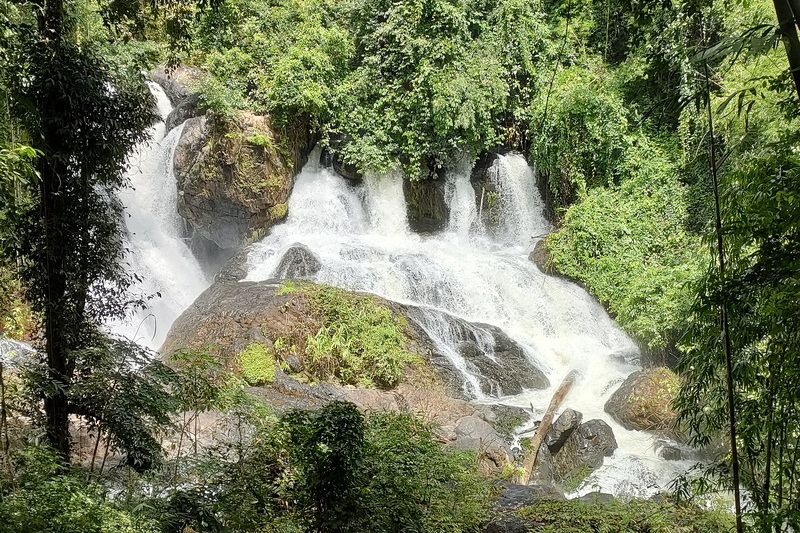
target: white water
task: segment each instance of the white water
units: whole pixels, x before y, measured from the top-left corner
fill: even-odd
[[[155,351],[162,344],[172,323],[210,283],[183,238],[183,223],[177,212],[177,186],[172,163],[175,149],[183,128],[179,126],[166,133],[164,120],[173,107],[162,88],[156,84],[149,83],[150,90],[156,99],[160,121],[150,128],[148,140],[137,147],[130,157],[128,175],[130,186],[120,191],[119,198],[125,208],[126,244],[131,253],[126,256],[129,271],[138,275],[142,279],[132,287],[131,297],[149,298],[147,309],[138,311],[125,322],[112,324],[113,331]]]
[[[323,266],[315,278],[318,282],[377,294],[386,298],[421,307],[414,315],[439,349],[464,375],[464,389],[479,402],[535,407],[539,418],[562,379],[574,368],[582,373],[562,408],[571,407],[584,413],[584,421],[600,417],[613,428],[620,449],[589,477],[576,494],[598,490],[626,496],[645,496],[664,489],[673,476],[688,466],[685,462],[667,462],[656,456],[653,438],[646,433],[626,431],[602,410],[605,402],[621,381],[637,368],[638,349],[588,294],[573,283],[544,275],[527,258],[526,252],[536,238],[549,231],[533,172],[520,155],[504,155],[490,172],[500,197],[501,227],[491,232],[481,225],[467,167],[462,165],[447,176],[445,194],[451,213],[448,229],[438,235],[422,237],[409,231],[400,176],[366,176],[363,185],[354,186],[330,170],[320,167],[318,153],[312,153],[309,162],[298,177],[289,204],[289,219],[251,249],[247,280],[272,279],[282,256],[293,243],[303,243],[321,258]],[[551,388],[500,398],[482,393],[457,349],[450,315],[499,327],[524,347],[528,357],[550,378]],[[474,333],[480,345],[492,345],[479,327]]]

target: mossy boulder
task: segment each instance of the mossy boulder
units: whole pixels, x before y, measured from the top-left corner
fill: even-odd
[[[188,221],[194,233],[214,243],[222,250],[236,250],[253,232],[264,232],[285,218],[294,177],[307,159],[312,140],[302,132],[295,135],[286,135],[274,128],[268,116],[241,112],[230,118],[224,118],[211,113],[186,120],[185,125],[174,155],[174,165],[179,194],[177,211]]]
[[[656,367],[635,372],[628,377],[612,395],[604,406],[604,410],[628,430],[670,431],[675,429],[677,415],[672,407],[672,403],[676,396],[679,388],[679,379],[673,371],[665,367]]]
[[[454,448],[475,450],[480,458],[479,469],[487,475],[497,476],[508,466],[510,453],[505,437],[494,428],[498,416],[485,406],[475,405],[452,395],[453,388],[430,362],[434,348],[423,332],[406,319],[405,307],[368,294],[351,292],[306,282],[280,283],[275,282],[217,281],[208,289],[174,322],[161,351],[165,358],[181,348],[200,349],[212,353],[224,367],[242,376],[255,387],[250,391],[279,411],[316,408],[335,400],[351,401],[364,410],[413,410],[437,425],[439,441]],[[371,342],[344,338],[349,334],[364,335],[363,328],[350,319],[348,308],[356,308],[376,330],[381,341],[399,338],[392,325],[402,324],[402,347],[393,343],[383,352]],[[345,371],[337,371],[331,357],[352,359],[357,355],[359,344],[380,356],[370,364],[368,379],[360,379],[352,373],[360,367],[351,363]],[[390,383],[384,379],[390,358],[401,363],[401,375]],[[331,320],[330,313],[342,313],[348,322]],[[407,359],[386,355],[399,350],[409,355]],[[325,346],[332,348],[318,358],[314,352]]]

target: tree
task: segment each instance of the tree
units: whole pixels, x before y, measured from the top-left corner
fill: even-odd
[[[104,318],[123,316],[128,305],[124,292],[131,279],[120,266],[124,250],[121,236],[120,207],[114,200],[114,192],[123,184],[126,156],[134,145],[144,139],[144,129],[153,121],[152,101],[142,85],[117,73],[94,53],[90,44],[77,44],[71,37],[71,23],[66,13],[69,6],[64,0],[39,0],[23,5],[27,13],[14,28],[16,39],[7,50],[6,86],[10,95],[11,119],[26,133],[30,145],[42,154],[34,161],[39,179],[21,182],[30,201],[12,221],[4,235],[3,252],[19,262],[28,300],[42,316],[47,374],[43,390],[46,435],[52,446],[66,457],[70,451],[68,415],[81,410],[70,399],[80,352],[90,347]]]

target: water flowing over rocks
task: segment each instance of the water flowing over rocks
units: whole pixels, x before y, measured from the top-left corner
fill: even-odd
[[[320,258],[306,246],[297,242],[287,250],[276,269],[274,276],[277,279],[310,279],[323,267]]]
[[[676,420],[676,413],[672,408],[672,404],[678,389],[678,379],[674,372],[665,367],[658,367],[635,372],[628,377],[612,395],[606,403],[603,409],[627,429],[636,430],[667,431],[675,428]]]
[[[294,142],[277,134],[268,117],[240,112],[234,119],[224,119],[211,115],[186,120],[182,135],[175,152],[174,162],[179,191],[178,210],[197,234],[215,243],[220,249],[234,251],[256,230],[265,231],[285,218],[294,175],[307,159],[311,139],[299,139]],[[289,155],[277,147],[282,142],[290,144]]]

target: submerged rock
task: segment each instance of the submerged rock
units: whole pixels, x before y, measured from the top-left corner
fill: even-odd
[[[676,422],[676,414],[672,407],[672,403],[678,391],[678,379],[675,373],[666,367],[658,367],[635,372],[628,377],[612,395],[606,403],[603,409],[608,413],[618,422],[628,430],[645,430],[662,431],[674,429]]]
[[[603,421],[599,419],[593,419],[580,425],[568,438],[560,450],[555,456],[554,462],[555,476],[558,481],[573,479],[577,476],[582,478],[591,471],[602,466],[604,458],[612,455],[617,448],[617,444],[612,429]]]

